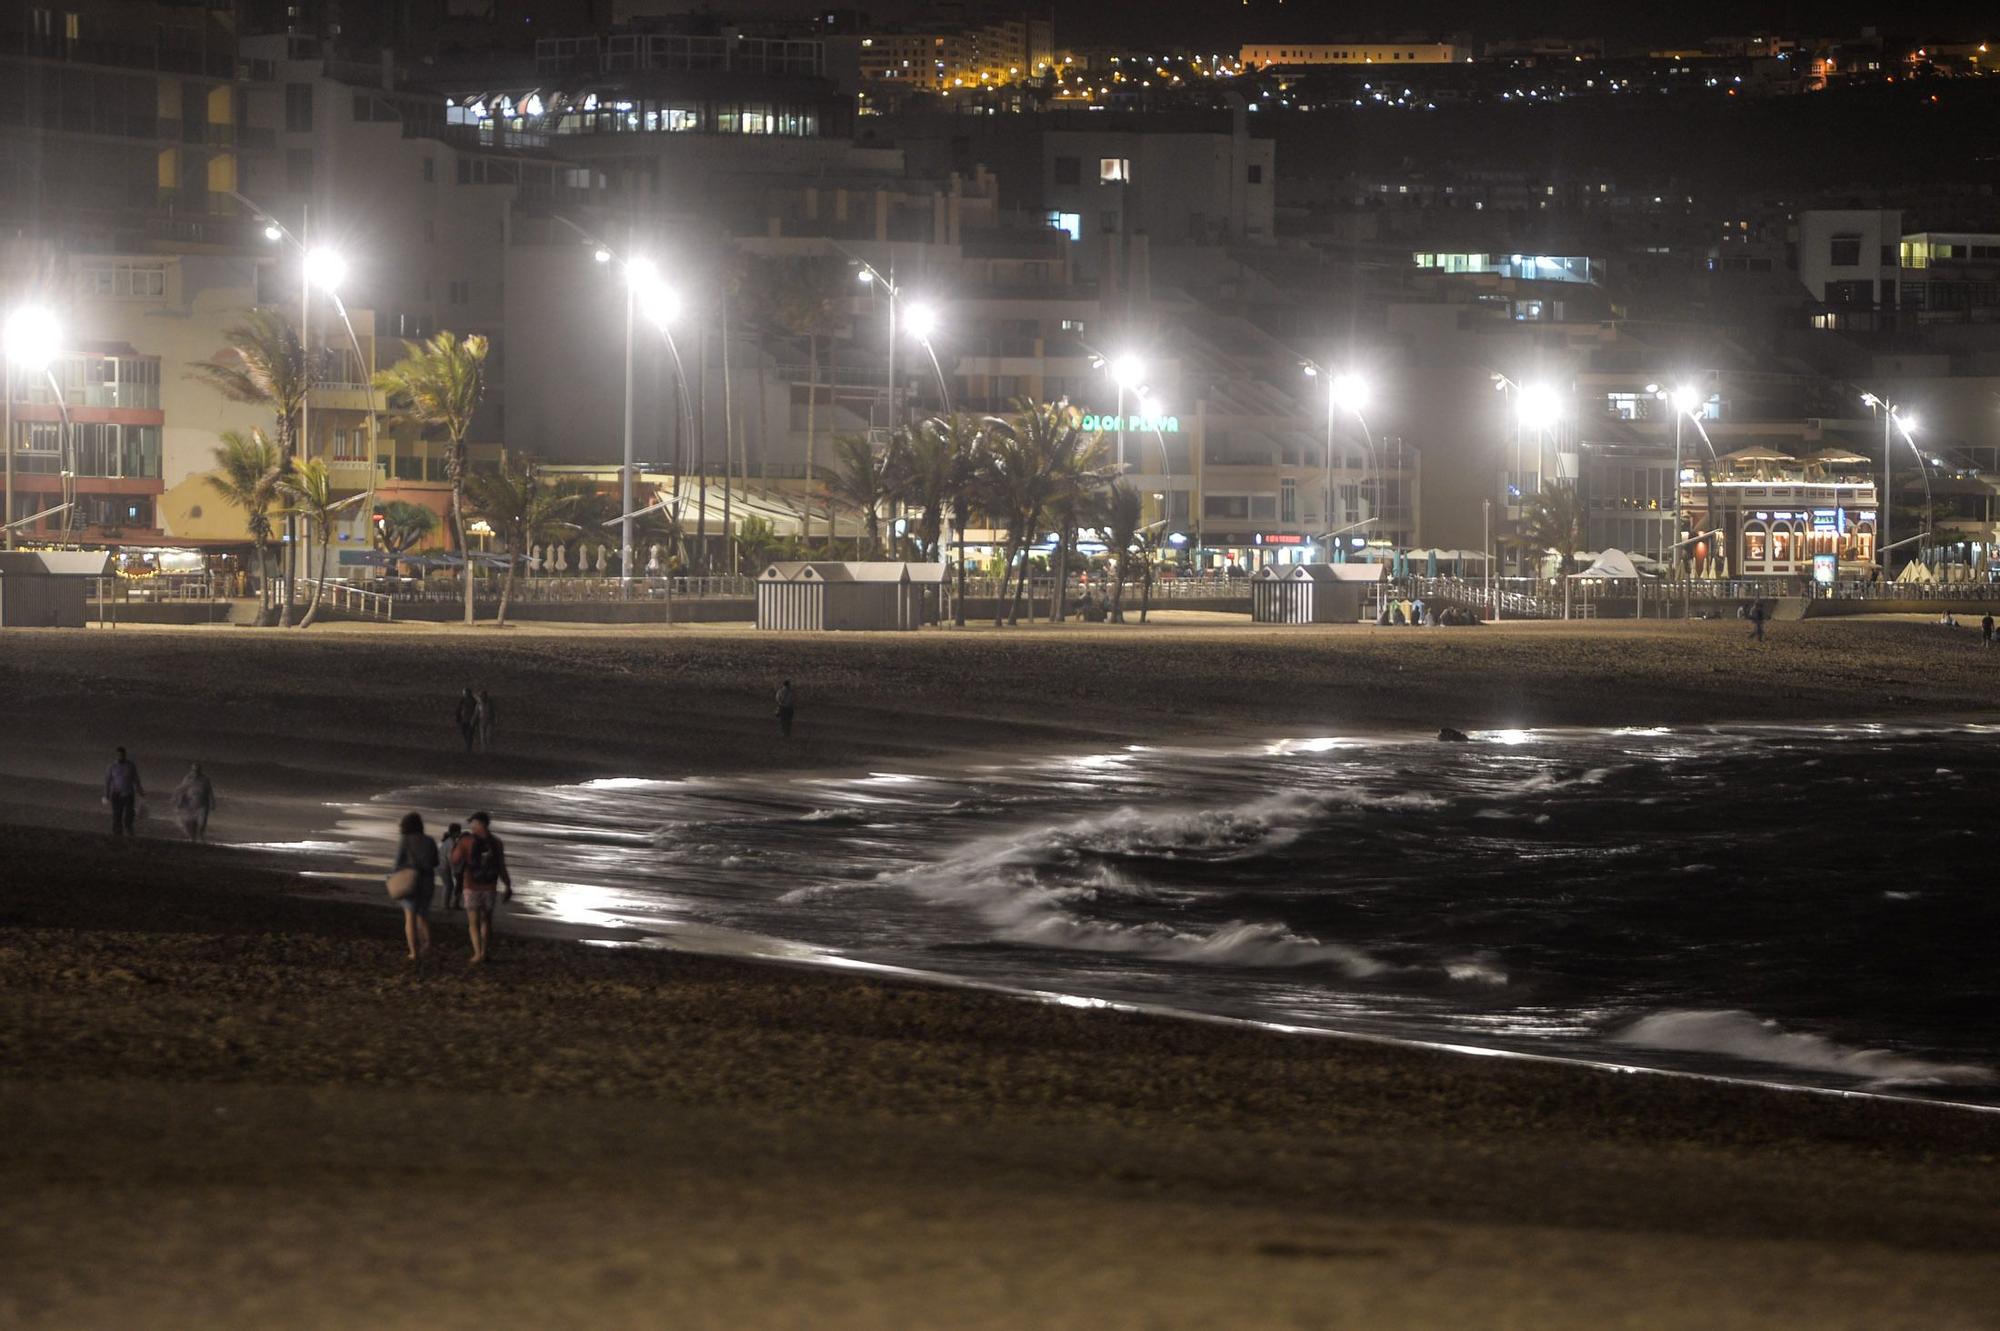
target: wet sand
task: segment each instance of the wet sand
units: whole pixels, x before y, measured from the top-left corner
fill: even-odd
[[[159,790],[196,754],[218,772],[223,836],[234,818],[286,820],[294,802],[418,777],[536,779],[942,760],[964,747],[1377,728],[1979,713],[2000,699],[1992,657],[1928,624],[1782,624],[1760,652],[1732,625],[1273,633],[1207,627],[807,641],[729,631],[505,635],[431,630],[0,635],[4,731],[0,863],[0,1325],[37,1327],[1056,1326],[1983,1327],[2000,1299],[2000,1115],[1277,1036],[714,958],[503,935],[490,969],[469,971],[462,935],[443,925],[434,965],[411,969],[387,905],[341,900],[251,853],[99,838],[91,789],[110,743],[129,743]],[[448,729],[450,698],[470,678],[500,699],[501,750],[467,764]],[[801,682],[803,722],[793,746],[777,745],[767,688],[783,672]]]

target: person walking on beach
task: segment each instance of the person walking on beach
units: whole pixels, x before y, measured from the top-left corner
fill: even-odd
[[[475,703],[475,724],[478,746],[481,751],[490,751],[494,734],[495,714],[494,704],[488,691],[482,687],[477,691]]]
[[[135,763],[130,760],[124,747],[118,747],[116,757],[107,770],[104,783],[104,797],[111,809],[113,836],[134,836],[137,802],[144,794],[143,783]]]
[[[1749,608],[1748,616],[1752,625],[1752,634],[1753,640],[1760,642],[1764,640],[1764,627],[1766,616],[1761,600],[1752,602]]]
[[[489,815],[482,811],[471,815],[467,822],[467,832],[453,851],[453,869],[460,874],[473,954],[470,964],[482,964],[486,959],[490,941],[492,919],[500,897],[511,899],[511,880],[502,842],[491,833]]]
[[[1983,616],[1981,621],[1982,641],[1983,647],[1990,649],[1993,644],[1995,621],[1993,615],[1989,612]]]
[[[427,834],[420,813],[410,812],[403,817],[399,825],[400,839],[392,873],[407,869],[414,871],[416,878],[415,891],[397,901],[403,912],[408,961],[417,961],[430,950],[431,942],[428,914],[435,892],[439,858],[438,849]]]
[[[792,682],[788,679],[784,679],[775,694],[776,712],[782,738],[789,738],[792,732],[795,709],[795,696]]]
[[[467,754],[472,752],[477,735],[478,704],[472,687],[468,684],[462,693],[455,710],[455,720],[461,734]]]
[[[196,761],[173,794],[176,819],[191,842],[200,843],[204,841],[207,823],[216,803],[212,783]]]
[[[459,823],[451,822],[440,839],[438,853],[444,866],[455,864],[454,853],[459,842],[463,837],[463,829]],[[462,895],[462,881],[457,873],[447,868],[445,876],[445,910],[463,910]]]

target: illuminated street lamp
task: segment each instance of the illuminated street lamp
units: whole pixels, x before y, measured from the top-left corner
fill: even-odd
[[[334,293],[344,280],[348,270],[346,260],[338,252],[325,247],[315,247],[305,252],[302,262],[305,278],[311,285],[329,293]]]
[[[45,307],[30,305],[16,308],[8,314],[0,333],[0,398],[4,398],[4,408],[0,408],[0,446],[5,448],[4,517],[0,517],[0,525],[5,527],[5,547],[11,550],[15,547],[14,456],[11,415],[14,393],[14,373],[17,366],[33,371],[46,370],[57,350],[61,335],[60,326],[54,314]]]
[[[932,341],[932,335],[938,327],[939,318],[935,307],[926,302],[912,302],[907,309],[904,318],[908,331],[924,348],[932,364],[939,390],[942,410],[948,417],[952,410],[949,389]]]
[[[1327,402],[1325,453],[1324,507],[1326,524],[1331,531],[1335,521],[1333,501],[1333,463],[1337,412],[1344,411],[1352,415],[1361,427],[1368,452],[1369,465],[1376,478],[1377,484],[1374,509],[1381,509],[1381,465],[1364,413],[1373,395],[1367,381],[1352,373],[1330,374],[1316,362],[1304,358],[1299,364],[1308,378],[1326,378]],[[1377,514],[1369,514],[1365,519],[1372,522]],[[1329,538],[1329,559],[1332,543]]]
[[[1872,410],[1880,409],[1883,419],[1883,479],[1882,492],[1878,497],[1877,553],[1879,566],[1886,578],[1888,570],[1887,554],[1891,543],[1891,514],[1893,506],[1892,463],[1893,429],[1900,425],[1907,441],[1915,452],[1913,432],[1916,427],[1916,418],[1900,416],[1900,406],[1872,393],[1864,393],[1860,400]],[[1926,469],[1925,478],[1928,493],[1928,473]],[[1918,456],[1921,464],[1923,454],[1919,451]]]

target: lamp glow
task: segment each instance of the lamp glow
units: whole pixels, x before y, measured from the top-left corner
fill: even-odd
[[[1143,382],[1145,375],[1145,365],[1142,359],[1135,355],[1127,354],[1115,357],[1109,364],[1109,371],[1115,383],[1122,388],[1129,389],[1137,387]]]
[[[1365,409],[1369,403],[1371,395],[1367,383],[1355,375],[1343,374],[1334,377],[1329,384],[1329,391],[1332,400],[1336,405],[1349,412],[1358,413]]]
[[[865,266],[858,269],[856,275],[858,282],[863,285],[871,285],[874,280],[874,275],[872,271]]]
[[[1522,424],[1530,428],[1546,428],[1555,422],[1560,412],[1560,401],[1555,391],[1543,385],[1524,386],[1516,396],[1517,413]]]
[[[678,318],[682,309],[682,303],[678,295],[664,283],[657,280],[635,288],[638,310],[647,320],[664,329]]]
[[[904,316],[905,325],[912,336],[921,341],[928,341],[937,326],[937,314],[932,306],[922,303],[910,305],[906,310]]]
[[[593,257],[596,263],[608,264],[613,257],[611,251],[603,246],[599,246],[594,250]]]
[[[263,229],[263,234],[267,240],[275,242],[282,239],[283,233],[281,227],[273,221],[266,223]]]
[[[330,292],[338,287],[347,274],[347,264],[343,257],[333,250],[321,247],[310,250],[304,255],[304,268],[306,279],[311,285]]]
[[[52,312],[42,306],[26,306],[15,309],[8,315],[0,337],[7,361],[14,366],[31,371],[43,370],[56,353],[61,333],[59,324]]]
[[[657,265],[647,257],[639,256],[627,260],[626,269],[628,281],[635,291],[643,292],[650,287],[658,285],[661,279]]]
[[[1676,411],[1686,415],[1692,413],[1702,400],[1699,391],[1690,385],[1680,385],[1673,389],[1671,399]]]

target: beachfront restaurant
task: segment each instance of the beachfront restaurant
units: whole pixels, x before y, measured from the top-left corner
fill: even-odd
[[[1831,555],[1844,572],[1864,572],[1876,560],[1877,490],[1868,458],[1834,449],[1798,458],[1767,447],[1751,447],[1722,456],[1710,479],[1691,467],[1682,476],[1682,496],[1690,533],[1717,533],[1696,538],[1690,551],[1695,565],[1717,576],[1800,576],[1812,573],[1815,556]]]

